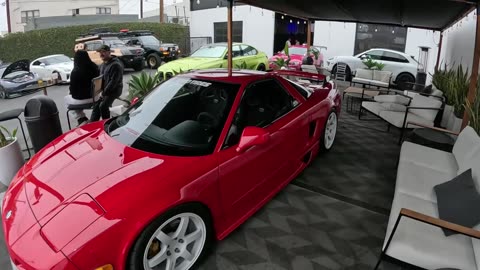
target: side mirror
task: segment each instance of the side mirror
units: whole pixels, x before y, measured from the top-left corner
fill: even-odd
[[[45,63],[41,63],[40,65],[41,67],[45,67],[46,66]]]
[[[365,60],[367,57],[367,55],[363,54],[365,55],[361,55],[360,58],[361,60]]]
[[[269,141],[270,135],[265,129],[257,127],[246,127],[243,132],[241,136],[239,144],[236,150],[237,152],[242,153],[254,146],[264,144]]]

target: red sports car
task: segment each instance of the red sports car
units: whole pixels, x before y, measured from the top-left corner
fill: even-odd
[[[307,50],[307,45],[293,45],[289,47],[289,55],[287,56],[284,51],[280,51],[269,59],[269,69],[277,69],[275,63],[278,60],[276,59],[283,58],[286,62],[290,56],[290,61],[287,68],[295,70],[301,71],[301,67],[304,59],[307,54],[308,48]],[[313,59],[313,64],[317,66],[322,67],[324,62],[324,57],[321,50],[327,48],[323,46],[311,46],[309,56]]]
[[[5,239],[12,261],[18,269],[135,270],[190,270],[208,252],[213,241],[223,239],[266,203],[308,165],[320,149],[330,150],[334,142],[341,103],[341,97],[332,82],[325,82],[322,75],[288,71],[271,72],[235,71],[230,77],[225,70],[206,70],[177,76],[163,83],[151,93],[131,106],[124,114],[106,121],[89,124],[62,135],[34,156],[15,176],[4,198],[2,216]]]

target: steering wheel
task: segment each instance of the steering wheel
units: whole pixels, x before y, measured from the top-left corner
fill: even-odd
[[[208,131],[212,129],[218,125],[219,124],[219,120],[213,115],[210,113],[206,112],[202,112],[198,115],[197,120],[202,126],[206,131]]]
[[[227,102],[227,98],[228,98],[226,91],[224,89],[214,88],[209,88],[211,89],[207,89],[201,93],[200,97],[204,100],[209,101],[215,104],[219,103],[220,101]]]

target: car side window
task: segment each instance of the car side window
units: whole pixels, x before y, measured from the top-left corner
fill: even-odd
[[[34,61],[32,65],[37,66],[41,64],[41,62],[39,61],[35,61],[35,63]]]
[[[399,54],[391,52],[385,51],[382,57],[382,60],[386,61],[395,62],[408,63],[408,61],[406,58]]]
[[[245,56],[250,56],[257,55],[258,53],[258,51],[254,48],[250,46],[246,45],[242,45],[242,49],[244,57]]]
[[[266,80],[254,83],[247,87],[243,94],[240,104],[236,112],[230,128],[223,146],[224,149],[234,145],[238,144],[239,140],[244,128],[248,126],[266,127],[292,110],[298,105],[298,101],[292,96],[281,86],[279,82],[273,79]]]
[[[384,52],[379,50],[372,50],[374,51],[370,51],[365,54],[370,58],[374,60],[382,60],[382,55],[383,57]]]
[[[232,47],[233,55],[232,53],[233,58],[243,56],[242,50],[241,49],[239,45],[236,45]]]

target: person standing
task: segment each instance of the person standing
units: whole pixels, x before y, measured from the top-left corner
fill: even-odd
[[[123,88],[123,66],[120,61],[117,57],[111,55],[111,51],[110,47],[106,45],[103,45],[96,51],[100,53],[100,56],[103,62],[100,69],[100,73],[102,76],[102,94],[99,100],[94,106],[91,117],[90,122],[97,121],[101,119],[99,118],[106,119],[110,118],[110,108],[115,100],[122,94]]]
[[[70,94],[64,97],[66,105],[78,105],[89,104],[93,102],[92,91],[92,81],[95,77],[99,76],[99,70],[97,65],[92,62],[87,52],[82,50],[80,50],[75,53],[74,58],[74,67],[71,73],[69,91],[70,89]],[[88,119],[85,114],[83,110],[72,110],[73,114],[79,125],[80,125],[88,121]]]

